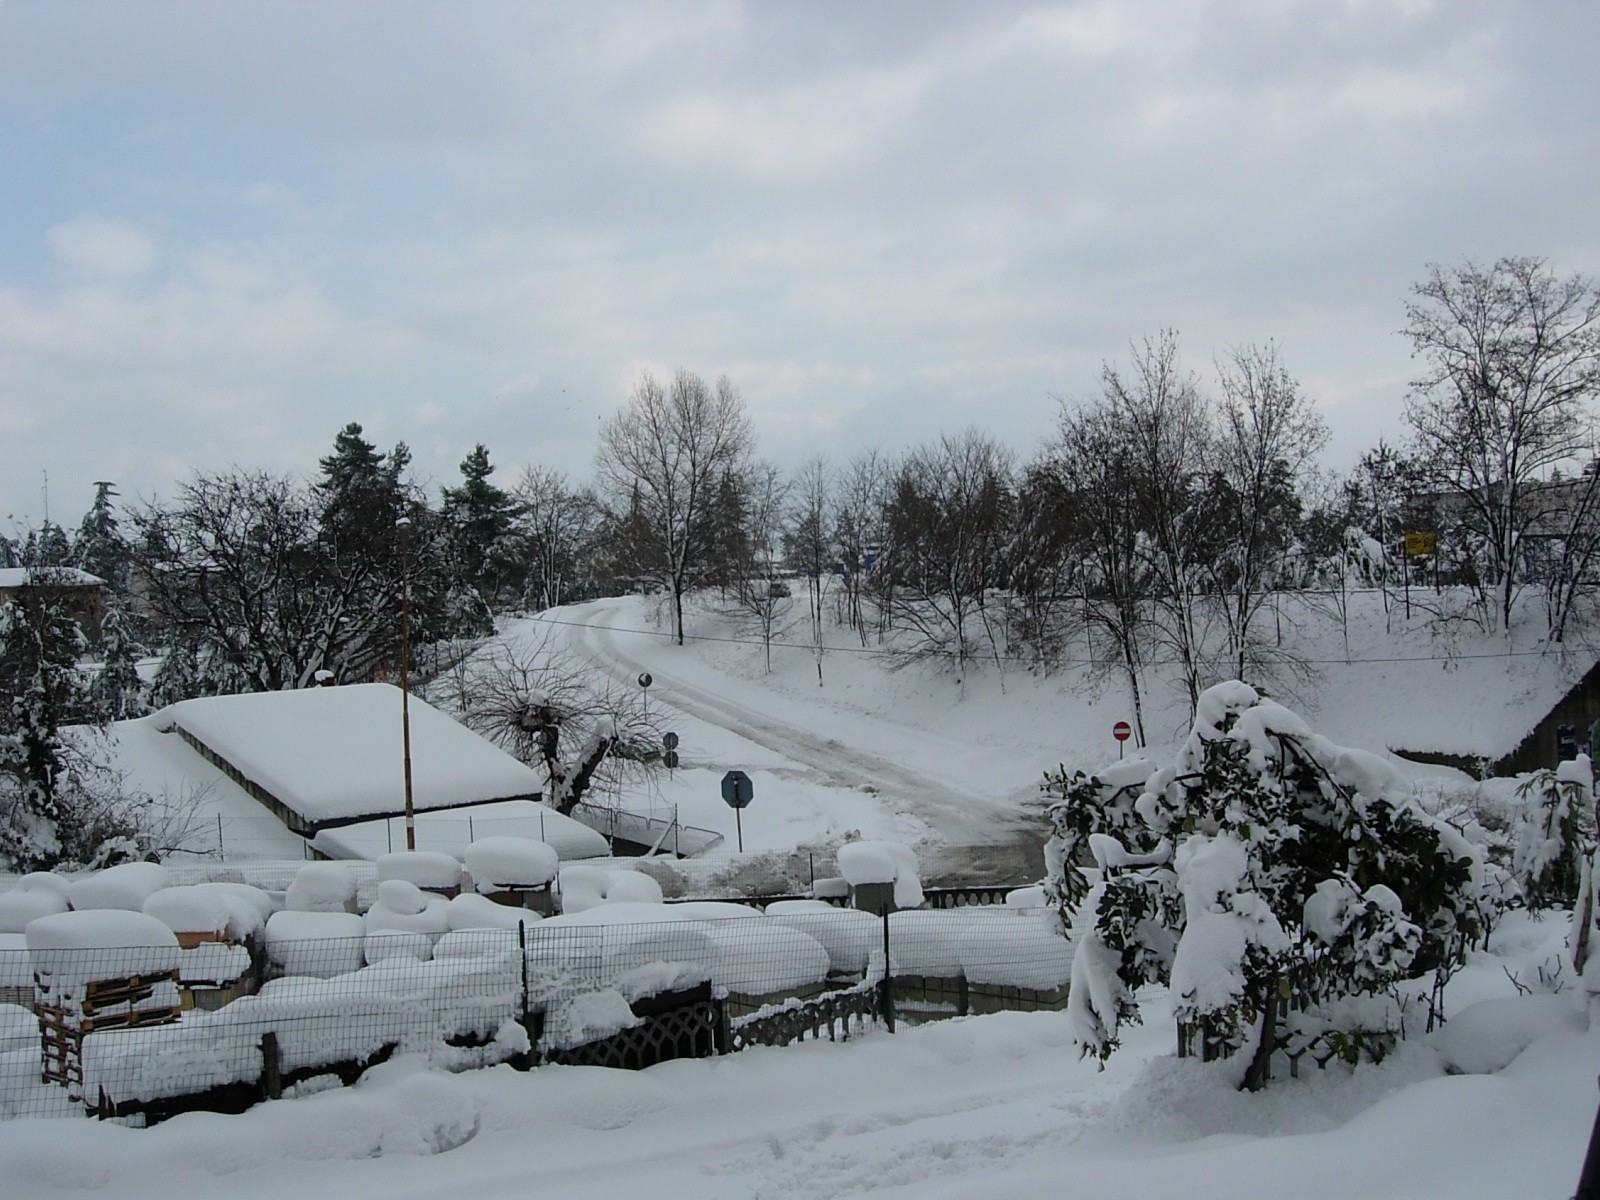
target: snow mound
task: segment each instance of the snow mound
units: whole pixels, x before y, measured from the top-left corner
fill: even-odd
[[[481,838],[467,846],[464,855],[466,867],[478,892],[485,893],[514,888],[527,888],[545,886],[555,879],[559,868],[559,855],[553,847],[538,839],[510,836]]]
[[[285,896],[285,909],[297,912],[322,913],[348,912],[357,895],[357,881],[353,870],[346,864],[334,862],[317,862],[306,864],[299,869]]]
[[[286,975],[328,977],[359,969],[363,964],[364,923],[362,917],[345,912],[311,912],[288,910],[274,914],[266,923],[265,935],[269,959]]]
[[[365,927],[369,934],[381,931],[401,931],[430,936],[430,941],[449,930],[448,912],[449,902],[441,896],[423,891],[414,884],[402,879],[388,879],[379,884],[378,899],[365,915]]]
[[[47,1004],[82,998],[81,985],[91,981],[154,975],[177,969],[181,963],[177,935],[155,918],[122,909],[67,912],[38,918],[28,924],[26,935],[29,957],[45,991]],[[176,1004],[175,992],[169,1002]]]
[[[559,887],[563,912],[580,912],[603,904],[661,904],[663,897],[659,884],[649,876],[627,869],[614,870],[585,866],[570,866],[560,870]],[[649,919],[659,920],[671,918],[658,916]]]
[[[1432,1035],[1431,1041],[1451,1074],[1490,1074],[1500,1071],[1535,1041],[1556,1033],[1582,1033],[1588,1020],[1566,995],[1536,994],[1486,1000],[1463,1009]]]
[[[971,983],[1015,986],[1043,991],[1059,988],[1070,980],[1073,955],[1070,942],[1040,914],[1009,914],[1012,919],[979,921],[960,936],[959,951],[962,972]]]
[[[21,934],[30,922],[36,918],[66,912],[69,906],[65,896],[45,889],[27,890],[20,887],[0,895],[0,933]]]
[[[164,889],[151,895],[144,903],[142,912],[161,921],[174,932],[212,934],[220,937],[227,931],[234,915],[227,895],[201,886],[182,886]]]
[[[540,919],[540,914],[526,909],[500,904],[481,895],[465,893],[450,900],[446,907],[446,919],[451,931],[476,930],[513,930],[519,925],[532,924]]]
[[[154,863],[137,862],[123,864],[74,881],[69,885],[68,896],[73,908],[79,910],[118,909],[139,913],[146,899],[155,892],[171,885],[171,879],[164,868]]]
[[[918,864],[914,852],[908,847],[897,843],[878,841],[859,841],[840,846],[837,853],[838,869],[851,886],[894,883],[895,904],[901,908],[916,908],[923,903]]]
[[[435,889],[450,889],[458,887],[461,881],[461,864],[452,855],[435,851],[402,851],[381,855],[376,861],[377,876],[380,881],[405,880],[420,888]]]
[[[827,950],[833,972],[843,974],[859,974],[865,971],[873,949],[881,943],[882,922],[868,913],[847,909],[840,909],[820,901],[778,901],[766,908],[766,916],[771,921],[802,932],[813,938]]]

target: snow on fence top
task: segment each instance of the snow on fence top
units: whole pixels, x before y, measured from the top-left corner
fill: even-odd
[[[180,729],[312,826],[402,811],[404,794],[400,690],[388,684],[365,684],[192,699],[171,705],[157,716],[163,730]],[[485,802],[538,796],[542,778],[531,768],[413,695],[409,707],[414,810],[432,810]]]

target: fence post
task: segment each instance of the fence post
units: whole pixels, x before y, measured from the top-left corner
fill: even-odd
[[[263,1065],[261,1079],[261,1089],[266,1100],[276,1100],[281,1098],[282,1092],[279,1043],[276,1032],[268,1032],[262,1035],[261,1046]]]
[[[520,919],[517,923],[517,936],[520,964],[520,1016],[522,1023],[526,1024],[528,1013],[528,980],[526,946],[526,924]]]
[[[1587,1149],[1574,1200],[1600,1200],[1600,1111],[1597,1111],[1595,1122]]]
[[[890,953],[890,908],[886,903],[880,911],[883,923],[884,974],[881,986],[882,992],[882,1011],[887,1030],[891,1033],[895,1032],[895,1013],[893,995],[893,974]]]

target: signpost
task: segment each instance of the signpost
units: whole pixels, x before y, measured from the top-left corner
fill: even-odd
[[[663,735],[663,743],[665,750],[663,757],[664,765],[671,771],[678,767],[680,761],[677,749],[679,742],[679,737],[675,732],[669,731]]]
[[[648,690],[653,682],[653,678],[649,672],[642,672],[638,677],[638,683],[642,690],[644,716],[648,718]]]
[[[738,770],[731,770],[726,773],[721,782],[721,792],[723,800],[735,811],[739,853],[743,853],[742,834],[742,809],[749,805],[753,797],[753,783],[745,772]]]
[[[1128,722],[1119,719],[1112,727],[1112,735],[1119,745],[1119,761],[1123,755],[1123,744],[1131,737],[1132,729]]]

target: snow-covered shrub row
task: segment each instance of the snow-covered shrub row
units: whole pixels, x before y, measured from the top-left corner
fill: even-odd
[[[1120,1022],[1138,1019],[1133,990],[1145,983],[1170,983],[1182,1044],[1208,1058],[1254,1049],[1245,1085],[1263,1083],[1275,1052],[1297,1057],[1319,1043],[1379,1057],[1399,1032],[1388,1007],[1358,1002],[1379,995],[1397,981],[1456,963],[1483,926],[1489,904],[1479,852],[1453,828],[1421,811],[1404,779],[1378,756],[1337,746],[1312,732],[1299,717],[1234,680],[1208,689],[1200,698],[1192,734],[1171,763],[1123,762],[1095,776],[1063,771],[1046,779],[1055,831],[1046,848],[1049,895],[1072,924],[1075,949],[1069,1006],[1073,1035],[1086,1052],[1104,1056],[1116,1046]],[[1078,861],[1085,850],[1094,856],[1099,878],[1092,888]]]
[[[115,1102],[146,1101],[259,1078],[262,1072],[261,1039],[268,1031],[277,1035],[282,1072],[368,1059],[387,1046],[429,1056],[443,1064],[459,1065],[460,1052],[446,1045],[446,1039],[493,1039],[481,1059],[483,1066],[527,1049],[527,1040],[516,1023],[521,972],[513,954],[480,954],[424,964],[410,959],[396,960],[329,979],[285,978],[266,984],[259,995],[243,997],[213,1013],[191,1012],[179,1023],[84,1040],[84,1095],[104,1093]]]

